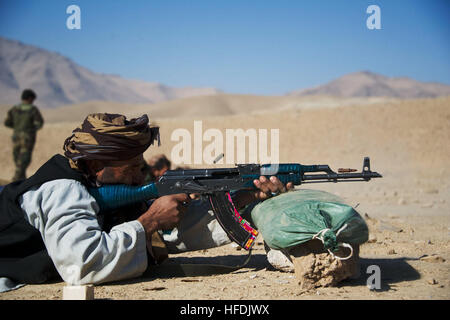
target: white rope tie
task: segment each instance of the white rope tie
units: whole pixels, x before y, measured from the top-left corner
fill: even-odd
[[[351,245],[347,243],[338,243],[338,246],[350,248],[350,254],[346,257],[341,257],[337,256],[329,249],[327,249],[327,250],[333,258],[337,259],[338,260],[347,260],[351,258],[353,254],[353,249]],[[324,234],[328,231],[332,229],[328,228],[324,228],[317,233],[311,238],[313,239],[317,239],[321,240],[323,244],[324,242],[324,238],[323,240]],[[336,233],[336,238],[347,226],[347,224],[344,224]]]

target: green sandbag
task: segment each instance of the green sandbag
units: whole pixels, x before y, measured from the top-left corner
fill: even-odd
[[[364,220],[356,210],[347,204],[340,198],[330,193],[317,190],[300,189],[282,194],[264,201],[255,206],[251,212],[252,219],[268,246],[274,249],[287,249],[310,240],[317,234],[323,240],[324,248],[334,252],[338,250],[338,243],[361,244],[368,240],[368,227]]]

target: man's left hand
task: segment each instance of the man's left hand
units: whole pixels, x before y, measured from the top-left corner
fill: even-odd
[[[285,185],[275,176],[271,176],[269,180],[265,176],[260,176],[260,178],[253,181],[256,188],[260,189],[254,192],[255,200],[263,201],[269,198],[288,191],[294,189],[294,186],[292,182],[290,182]]]
[[[242,190],[238,191],[236,196],[234,200],[235,205],[238,210],[255,201],[262,201],[272,197],[279,194],[292,190],[294,186],[292,182],[290,182],[285,185],[275,176],[273,176],[268,179],[264,176],[259,177],[261,178],[253,180],[255,187],[258,189],[254,191]]]

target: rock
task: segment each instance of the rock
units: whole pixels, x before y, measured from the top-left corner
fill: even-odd
[[[280,250],[271,249],[267,245],[265,246],[267,258],[268,261],[275,269],[286,272],[294,272],[294,267],[293,263],[290,259],[289,254]]]
[[[421,258],[419,259],[422,261],[434,263],[441,263],[447,261],[444,258],[438,255],[434,255],[428,256],[428,255]]]
[[[392,255],[397,254],[395,250],[394,249],[390,249],[388,252],[389,255]]]
[[[422,204],[421,207],[424,208],[432,208],[434,205],[434,203],[425,203],[427,204]]]
[[[231,247],[238,251],[240,251],[242,249],[237,243],[233,242],[230,244]]]
[[[406,204],[406,200],[404,198],[400,198],[398,201],[398,205],[405,205]]]
[[[431,285],[434,285],[439,283],[433,278],[429,280],[428,279],[428,283]]]
[[[377,242],[377,238],[373,236],[370,236],[367,242],[368,243],[376,243]]]
[[[434,188],[426,188],[428,189],[424,189],[424,192],[428,194],[438,194],[439,192],[439,190]]]
[[[66,285],[63,289],[63,300],[94,300],[94,286],[92,285]]]
[[[281,284],[289,284],[289,281],[287,280],[282,280],[278,279],[280,280],[276,280],[276,283]]]

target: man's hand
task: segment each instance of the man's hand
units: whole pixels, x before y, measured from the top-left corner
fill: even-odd
[[[269,180],[265,176],[261,176],[260,178],[253,181],[255,186],[260,190],[254,192],[255,201],[256,200],[262,201],[274,196],[288,191],[294,188],[293,182],[290,182],[285,185],[275,176],[271,176]]]
[[[162,196],[154,201],[148,210],[137,219],[143,226],[146,231],[147,238],[150,238],[154,231],[159,230],[166,230],[171,229],[177,226],[186,210],[188,204],[191,200],[188,194],[177,194],[173,195]]]
[[[275,176],[273,176],[268,179],[264,176],[259,177],[261,178],[253,180],[255,187],[259,189],[256,191],[238,191],[235,199],[234,200],[235,206],[240,209],[251,203],[255,201],[262,201],[274,196],[288,191],[293,189],[294,187],[293,183],[290,182],[285,185]]]

